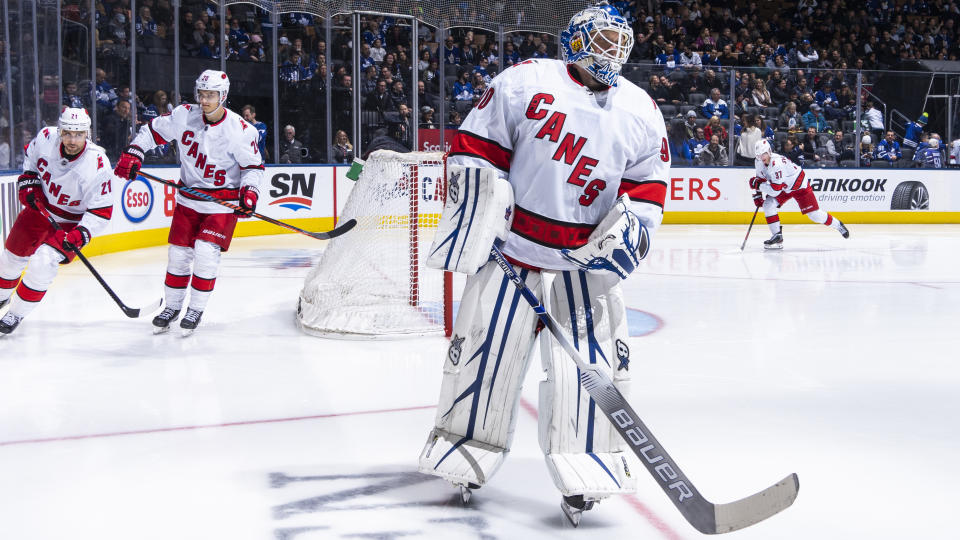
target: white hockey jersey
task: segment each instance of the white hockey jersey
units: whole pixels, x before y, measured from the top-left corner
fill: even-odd
[[[250,186],[259,192],[264,168],[262,156],[259,152],[257,129],[243,120],[239,115],[227,109],[221,120],[213,124],[207,121],[200,107],[196,105],[184,104],[177,107],[169,114],[155,118],[141,128],[131,145],[146,151],[163,144],[176,142],[179,156],[181,180],[185,186],[204,192],[222,200],[237,203],[240,186]],[[202,213],[229,213],[234,210],[181,192],[177,193],[177,203]]]
[[[87,140],[84,149],[75,156],[66,156],[63,152],[58,129],[45,126],[27,146],[22,170],[36,172],[42,180],[47,209],[58,223],[80,224],[94,236],[101,232],[111,219],[114,201],[114,181],[116,177],[104,149]]]
[[[789,193],[809,187],[810,183],[801,167],[786,157],[775,153],[771,153],[770,164],[765,166],[761,159],[755,159],[755,176],[768,180],[760,185],[760,191],[765,195],[776,197],[782,193]]]
[[[502,250],[510,259],[539,269],[570,270],[577,268],[561,256],[559,249],[584,246],[590,233],[624,192],[631,197],[633,209],[652,235],[661,223],[670,163],[670,158],[663,117],[653,100],[641,89],[621,76],[617,85],[604,92],[593,92],[572,77],[563,61],[538,59],[521,62],[498,75],[466,118],[452,143],[447,163],[476,167],[496,167],[512,185],[516,201],[512,228]]]

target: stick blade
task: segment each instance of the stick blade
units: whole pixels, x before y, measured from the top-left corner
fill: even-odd
[[[162,298],[142,308],[134,308],[124,307],[123,310],[126,316],[130,318],[138,318],[144,315],[148,315],[154,312],[162,306],[163,300]]]
[[[793,473],[765,490],[733,502],[715,505],[715,527],[713,531],[700,531],[706,534],[720,534],[735,531],[757,523],[774,515],[791,506],[797,497],[799,488],[799,480],[797,474]]]
[[[323,232],[308,233],[308,235],[321,240],[331,239],[339,236],[351,230],[357,223],[355,219],[349,219],[333,229],[329,231]]]

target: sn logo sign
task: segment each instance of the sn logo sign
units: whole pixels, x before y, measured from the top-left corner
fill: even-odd
[[[271,189],[268,194],[275,199],[268,205],[276,205],[296,211],[303,209],[308,210],[312,207],[312,203],[316,181],[316,173],[305,174],[301,173],[288,174],[284,173],[276,173],[270,181]]]

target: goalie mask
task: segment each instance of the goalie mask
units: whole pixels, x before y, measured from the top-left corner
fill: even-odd
[[[227,98],[230,84],[226,73],[221,71],[213,70],[204,70],[195,82],[195,99],[199,105],[199,91],[218,91],[220,96],[219,103],[222,107]]]
[[[615,7],[603,4],[584,9],[573,16],[566,30],[561,33],[560,40],[564,61],[568,63],[576,63],[589,72],[597,81],[609,86],[615,86],[622,66],[627,60],[634,43],[632,31],[626,20]]]
[[[79,132],[86,132],[88,139],[90,135],[91,119],[85,108],[76,108],[64,107],[58,119],[58,129],[61,135],[64,131]]]

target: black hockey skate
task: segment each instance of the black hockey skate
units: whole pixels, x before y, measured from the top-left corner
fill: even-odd
[[[577,495],[573,496],[564,496],[561,502],[561,508],[564,513],[570,522],[574,527],[578,527],[582,517],[582,513],[593,508],[594,501],[584,499],[583,495]]]
[[[154,326],[154,333],[157,334],[164,333],[170,329],[170,323],[175,320],[176,320],[181,310],[167,307],[153,319],[152,323]]]
[[[838,219],[838,229],[840,233],[845,239],[849,238],[850,233],[846,226],[840,221]]]
[[[782,249],[783,239],[782,232],[778,232],[772,236],[769,240],[764,241],[764,249]]]
[[[13,332],[17,327],[23,318],[12,314],[8,312],[0,321],[0,333],[5,334],[9,334]]]
[[[180,324],[181,329],[183,329],[183,336],[185,337],[191,335],[198,326],[202,316],[202,311],[200,311],[188,308]]]

